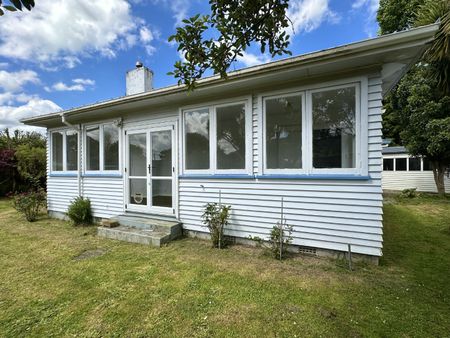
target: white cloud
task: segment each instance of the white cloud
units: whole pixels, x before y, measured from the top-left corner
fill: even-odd
[[[368,37],[372,37],[376,35],[378,29],[378,25],[376,20],[376,16],[379,8],[379,0],[356,0],[352,5],[352,11],[357,13],[357,15],[365,16],[365,23],[364,30]],[[366,13],[360,13],[364,11]]]
[[[152,0],[153,5],[164,5],[168,7],[172,13],[173,17],[175,21],[175,26],[181,26],[183,25],[182,20],[188,18],[189,14],[190,5],[190,1],[188,0]]]
[[[86,79],[79,78],[71,80],[73,84],[67,84],[63,82],[59,82],[55,83],[50,87],[46,86],[44,88],[47,92],[58,91],[85,91],[88,87],[93,86],[95,85],[95,81],[91,79]]]
[[[15,92],[20,91],[25,84],[29,83],[38,84],[40,81],[37,73],[33,71],[29,70],[22,70],[15,72],[9,72],[4,70],[0,70],[0,88],[6,91]]]
[[[78,78],[74,79],[73,78],[72,82],[78,84],[87,85],[91,86],[95,85],[95,81],[91,79],[87,79]]]
[[[304,32],[309,32],[316,29],[325,21],[333,23],[338,23],[340,20],[340,16],[329,8],[329,0],[292,0],[289,4],[287,15],[292,22],[292,26],[287,30],[290,35],[297,34]]]
[[[237,60],[237,61],[241,63],[246,67],[254,66],[257,65],[269,62],[271,60],[270,56],[266,55],[258,55],[246,52],[243,52],[243,56],[239,56]]]
[[[5,57],[37,62],[44,68],[51,70],[61,66],[72,68],[79,64],[82,57],[93,56],[115,57],[117,50],[132,47],[137,41],[136,37],[139,33],[140,27],[144,24],[143,20],[132,16],[130,5],[126,0],[93,1],[89,0],[40,0],[38,5],[31,11],[19,12],[3,17],[0,21],[0,55]]]
[[[154,39],[154,34],[148,27],[144,26],[142,26],[139,31],[139,38],[145,49],[148,55],[153,55],[156,50],[156,48],[150,44]]]
[[[0,105],[0,129],[9,128],[16,129],[16,128],[32,130],[36,130],[36,128],[31,127],[27,127],[21,124],[19,120],[26,117],[30,117],[48,113],[56,112],[62,109],[55,103],[49,100],[38,98],[40,97],[35,97],[31,99],[25,104],[20,106],[4,105]]]

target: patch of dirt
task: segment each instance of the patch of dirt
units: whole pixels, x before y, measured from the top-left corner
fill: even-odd
[[[74,257],[74,260],[83,260],[98,257],[103,255],[108,251],[104,249],[98,249],[86,250]]]

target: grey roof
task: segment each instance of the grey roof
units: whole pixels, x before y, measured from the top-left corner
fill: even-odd
[[[395,146],[393,147],[386,147],[382,149],[382,154],[398,154],[407,153],[407,151],[405,147],[401,146]]]

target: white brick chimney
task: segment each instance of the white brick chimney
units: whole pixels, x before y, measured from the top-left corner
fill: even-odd
[[[136,64],[136,68],[127,72],[126,75],[126,95],[132,95],[149,91],[153,89],[152,79],[153,81],[153,72],[146,67],[144,67],[142,63],[138,61]]]

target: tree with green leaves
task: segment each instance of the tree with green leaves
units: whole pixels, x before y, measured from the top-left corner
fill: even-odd
[[[208,70],[212,70],[214,74],[218,74],[225,79],[230,65],[240,57],[252,43],[258,44],[262,53],[268,52],[273,57],[277,55],[292,54],[287,48],[291,39],[287,33],[290,22],[287,13],[289,0],[210,0],[211,13],[207,15],[198,14],[188,19],[183,20],[184,26],[178,27],[175,34],[168,39],[178,43],[178,51],[184,55],[185,60],[175,62],[174,71],[169,73],[178,79],[178,83],[186,85],[189,89],[193,89],[196,83]]]
[[[30,11],[35,5],[35,1],[33,0],[10,0],[8,4],[7,2],[6,5],[3,0],[0,0],[0,16],[2,16],[5,14],[5,10],[10,12],[21,11],[24,9],[26,9]]]
[[[386,99],[384,103],[385,112],[383,116],[383,136],[392,138],[395,143],[403,144],[412,155],[423,156],[430,160],[438,193],[445,194],[444,177],[446,169],[450,166],[450,34],[450,0],[422,0],[411,3],[412,8],[403,0],[385,0],[380,2],[378,17],[381,33],[388,33],[402,29],[430,24],[440,21],[439,29],[433,42],[424,55],[421,61],[413,67]]]

